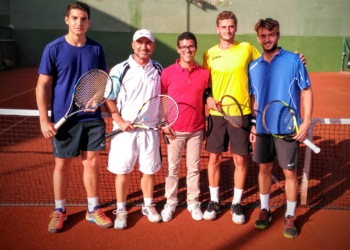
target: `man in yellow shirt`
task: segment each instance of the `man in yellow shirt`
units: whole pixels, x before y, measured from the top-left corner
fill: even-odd
[[[211,199],[204,214],[204,219],[208,220],[212,220],[216,219],[216,214],[221,212],[219,197],[220,165],[222,153],[228,151],[228,146],[230,141],[230,148],[235,166],[234,175],[234,192],[231,210],[233,223],[240,224],[245,223],[245,218],[241,204],[241,200],[247,173],[247,163],[246,156],[250,154],[251,145],[249,141],[249,117],[251,113],[248,79],[248,69],[249,63],[260,57],[260,52],[252,45],[246,42],[238,42],[233,39],[237,30],[237,19],[233,12],[229,11],[223,11],[217,17],[216,24],[217,22],[216,30],[220,37],[220,43],[206,51],[203,56],[203,66],[210,71],[210,79],[209,86],[206,97],[207,104],[210,111],[209,122],[209,132],[206,144],[206,151],[210,153],[209,157],[208,172],[210,195]],[[241,105],[244,117],[243,128],[235,128],[228,124],[217,109],[216,104],[224,95],[230,95],[236,98]],[[306,61],[302,54],[302,61]]]

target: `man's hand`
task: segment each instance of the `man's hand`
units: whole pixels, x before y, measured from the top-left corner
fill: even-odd
[[[256,142],[256,126],[251,126],[251,132],[249,137],[250,141],[250,142],[254,143],[252,142]]]
[[[126,121],[122,119],[121,119],[117,122],[117,126],[118,125],[120,130],[125,131],[130,131],[135,129],[134,125],[133,127],[130,121]]]
[[[307,66],[306,59],[304,55],[305,54],[299,54],[298,51],[295,51],[295,54],[298,54],[300,57],[301,62],[305,65],[303,66]]]
[[[85,112],[94,112],[99,108],[95,106],[99,105],[98,104],[97,102],[93,97],[86,105],[84,111]],[[93,109],[88,109],[91,107],[96,107]]]
[[[305,122],[304,122],[300,125],[299,130],[299,132],[292,138],[295,140],[302,142],[306,139],[308,134],[308,130],[310,125]]]
[[[169,140],[174,140],[176,138],[174,129],[170,126],[170,127],[165,128],[163,131],[163,132]]]
[[[51,121],[46,121],[41,123],[41,129],[42,133],[46,139],[51,139],[57,134],[57,130],[54,127],[55,124],[50,122]]]
[[[212,97],[208,97],[206,101],[207,101],[207,105],[209,110],[212,110],[219,111],[217,108],[217,104],[218,102]]]

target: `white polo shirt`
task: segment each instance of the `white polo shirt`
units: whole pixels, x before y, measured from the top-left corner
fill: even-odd
[[[159,63],[151,60],[148,63],[144,68],[136,62],[133,58],[134,55],[130,55],[128,59],[112,68],[110,74],[113,80],[113,91],[109,98],[112,100],[116,100],[117,107],[120,114],[123,119],[131,122],[135,119],[142,104],[152,97],[161,94],[161,79],[160,75],[163,68]],[[113,120],[114,128],[115,129],[119,128]]]

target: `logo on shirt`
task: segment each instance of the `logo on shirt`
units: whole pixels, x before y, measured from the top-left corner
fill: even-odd
[[[214,57],[213,56],[212,60],[213,62],[213,60],[221,58],[221,55],[219,55]]]

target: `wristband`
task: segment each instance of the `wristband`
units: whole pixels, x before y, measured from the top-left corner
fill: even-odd
[[[207,98],[212,97],[213,97],[212,90],[209,86],[208,88],[206,88],[203,95],[204,99],[205,103],[207,99]]]

